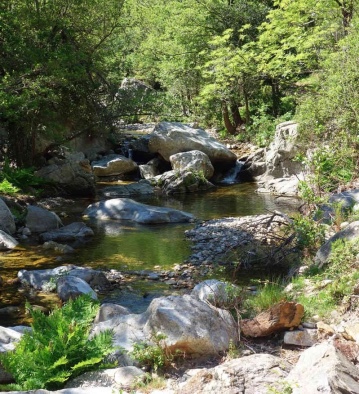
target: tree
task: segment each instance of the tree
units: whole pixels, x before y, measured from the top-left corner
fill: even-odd
[[[102,124],[106,124],[106,97],[110,92],[106,79],[105,58],[111,50],[111,40],[120,25],[119,21],[123,1],[111,0],[104,3],[98,0],[57,0],[53,2],[34,0],[15,0],[0,4],[0,121],[7,132],[9,148],[8,153],[19,165],[29,165],[33,161],[39,138],[51,141],[71,139],[76,133],[82,132],[93,133]]]

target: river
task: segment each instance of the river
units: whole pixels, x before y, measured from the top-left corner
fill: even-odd
[[[77,249],[74,255],[59,256],[44,250],[41,246],[25,245],[11,252],[0,254],[0,276],[5,280],[16,278],[19,269],[40,269],[53,267],[68,263],[102,269],[114,269],[125,272],[147,270],[151,271],[170,270],[177,264],[181,264],[190,254],[190,243],[185,239],[184,231],[195,225],[193,224],[140,225],[127,222],[108,221],[101,224],[88,221],[88,225],[94,229],[95,235],[91,240]],[[218,187],[215,191],[198,194],[189,194],[172,197],[146,196],[136,200],[153,205],[166,206],[190,212],[199,220],[205,220],[222,217],[254,215],[276,210],[289,211],[291,206],[282,206],[274,196],[254,193],[257,185],[246,183]],[[18,286],[3,286],[0,296],[0,325],[25,324],[27,319],[24,313],[24,299],[29,299],[31,303],[47,307],[59,303],[54,295],[41,293],[23,292]],[[153,298],[165,294],[173,293],[169,286],[161,282],[138,279],[123,288],[101,297],[103,301],[112,301],[128,307],[134,312],[141,312]],[[64,220],[64,224],[83,220],[81,214],[90,202],[85,200],[78,200],[67,213],[68,217]],[[6,306],[11,313],[5,309],[6,313],[1,312]]]

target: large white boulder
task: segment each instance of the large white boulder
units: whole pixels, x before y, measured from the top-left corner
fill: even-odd
[[[129,220],[140,223],[147,224],[182,222],[189,222],[194,219],[193,215],[179,210],[169,208],[154,206],[138,203],[131,199],[123,198],[118,198],[99,202],[89,205],[84,212],[84,216],[91,218],[103,220],[109,219],[122,220]]]
[[[179,153],[170,156],[170,160],[173,170],[178,171],[182,171],[189,170],[195,172],[202,173],[206,179],[210,179],[214,173],[214,169],[212,164],[208,156],[204,153],[198,150],[195,150],[187,152]]]
[[[188,295],[174,296],[155,298],[144,313],[140,314],[119,315],[94,326],[93,333],[97,333],[107,329],[113,330],[114,336],[114,344],[126,350],[131,351],[135,342],[144,341],[151,343],[154,335],[161,333],[167,338],[163,339],[170,351],[180,350],[193,355],[212,355],[227,350],[230,344],[238,342],[238,332],[236,323],[229,312],[212,306]]]
[[[178,153],[198,150],[206,154],[209,158],[213,166],[226,167],[230,167],[235,165],[237,159],[236,155],[225,146],[212,137],[203,129],[196,129],[181,123],[159,122],[156,126],[154,130],[149,136],[149,148],[150,152],[160,154],[165,161],[170,161],[170,156]]]

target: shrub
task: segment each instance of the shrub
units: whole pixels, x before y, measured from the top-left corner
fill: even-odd
[[[112,341],[112,335],[111,331],[105,331],[89,339],[91,324],[99,308],[98,303],[94,302],[89,296],[85,295],[70,301],[61,308],[54,309],[48,317],[42,312],[32,308],[26,304],[33,319],[32,330],[25,333],[13,351],[0,355],[0,360],[6,370],[11,373],[17,385],[10,385],[12,389],[21,390],[28,390],[44,388],[49,389],[60,388],[70,378],[89,370],[98,369],[106,356],[113,350]]]

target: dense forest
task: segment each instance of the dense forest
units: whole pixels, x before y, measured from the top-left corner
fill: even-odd
[[[358,3],[354,0],[111,0],[105,2],[97,0],[9,0],[0,4],[0,127],[2,152],[21,166],[33,165],[35,146],[39,137],[61,143],[81,133],[92,135],[109,130],[119,118],[129,122],[163,120],[196,122],[203,127],[215,127],[241,141],[249,140],[259,145],[265,145],[269,142],[276,123],[294,118],[299,121],[305,146],[325,140],[326,144],[316,158],[320,164],[344,168],[337,176],[348,182],[356,166],[359,120],[359,32]],[[118,92],[123,78],[134,78],[144,83],[146,94],[139,97],[126,95],[126,91]]]

